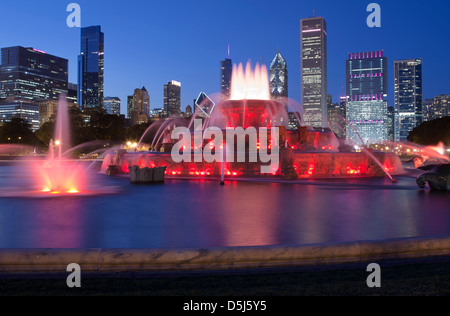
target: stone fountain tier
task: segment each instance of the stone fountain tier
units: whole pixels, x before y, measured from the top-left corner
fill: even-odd
[[[224,101],[218,104],[217,109],[226,119],[226,127],[235,127],[240,126],[245,128],[252,127],[258,128],[261,127],[268,127],[277,126],[284,122],[287,126],[287,115],[286,110],[282,104],[276,101],[270,100],[232,100],[228,101]]]
[[[403,173],[403,168],[400,159],[394,153],[374,152],[373,156],[383,165],[384,172],[373,159],[363,152],[345,153],[315,152],[299,152],[293,151],[290,160],[292,160],[292,166],[299,178],[355,177],[360,176],[374,177],[385,176],[385,171],[393,175]],[[137,166],[144,168],[167,167],[166,175],[170,177],[220,177],[222,172],[221,163],[215,162],[209,163],[205,161],[199,162],[188,162],[174,163],[170,153],[134,152],[119,155],[112,153],[105,156],[102,169],[106,171],[110,165],[115,164],[121,173],[129,173],[132,166]],[[279,177],[283,175],[281,169],[289,169],[292,177],[292,168],[280,166],[277,172],[270,174],[261,174],[260,170],[263,163],[259,161],[254,163],[244,162],[226,162],[225,167],[225,177]],[[280,150],[280,161],[284,161],[283,150]]]

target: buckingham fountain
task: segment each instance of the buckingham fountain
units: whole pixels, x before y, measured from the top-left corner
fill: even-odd
[[[109,173],[111,169],[128,174],[132,165],[144,168],[166,167],[166,177],[207,177],[214,178],[226,176],[228,178],[268,178],[279,179],[357,177],[372,177],[387,176],[393,181],[392,175],[403,173],[402,163],[396,154],[387,152],[375,152],[369,149],[362,148],[358,151],[339,140],[330,128],[315,128],[308,126],[299,111],[298,121],[304,124],[295,129],[289,129],[288,114],[284,105],[270,97],[267,68],[257,65],[254,71],[248,62],[245,72],[242,65],[235,66],[232,74],[231,99],[216,104],[211,113],[198,124],[197,110],[187,127],[193,139],[180,147],[192,154],[192,159],[174,163],[171,152],[175,145],[178,151],[181,140],[173,139],[171,134],[180,122],[179,118],[168,119],[157,132],[148,152],[119,150],[110,152],[104,157],[102,171]],[[194,155],[206,149],[213,152],[222,150],[235,152],[236,157],[239,153],[234,147],[230,148],[225,141],[219,144],[215,138],[211,138],[206,132],[213,127],[224,132],[222,139],[226,139],[225,133],[231,129],[241,128],[246,131],[251,128],[264,129],[270,134],[275,126],[278,130],[277,139],[273,139],[272,135],[256,140],[256,146],[252,146],[250,139],[246,142],[243,154],[247,157],[253,154],[259,157],[259,152],[270,153],[275,145],[279,148],[280,155],[279,164],[267,173],[261,173],[261,166],[267,164],[260,159],[250,162],[237,159],[226,159],[225,165],[216,161],[209,162],[204,159],[194,159]],[[202,137],[200,142],[193,140],[199,133]]]

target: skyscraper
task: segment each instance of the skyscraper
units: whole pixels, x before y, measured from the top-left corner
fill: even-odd
[[[272,99],[278,101],[284,105],[287,113],[288,111],[288,100],[287,102],[288,94],[288,73],[286,60],[283,57],[279,51],[278,51],[276,55],[272,61],[270,65],[269,74],[270,90]]]
[[[329,95],[328,106],[328,122],[329,126],[334,133],[339,137],[341,138],[345,136],[345,130],[343,127],[342,116],[343,118],[343,110],[341,106],[341,103],[333,103],[332,100],[331,95]]]
[[[74,84],[69,82],[68,84],[67,101],[70,103],[75,104],[79,104],[77,103],[78,101],[77,97],[78,95],[78,89],[77,84]]]
[[[396,114],[395,123],[395,141],[406,141],[410,131],[412,130],[423,122],[423,106],[422,67],[422,59],[409,59],[407,60],[394,60],[394,67],[395,93],[395,110]]]
[[[433,109],[433,105],[434,99],[425,99],[423,102],[423,109],[424,121],[428,121],[433,119],[433,114],[434,116]]]
[[[447,116],[449,116],[450,112],[450,95],[439,95],[434,97],[433,102],[431,108],[431,114],[429,115],[429,119],[432,120],[440,118]]]
[[[193,113],[192,111],[192,107],[189,105],[187,105],[185,112],[185,117],[192,117]]]
[[[26,121],[30,124],[32,131],[37,131],[39,128],[39,114],[40,112],[39,105],[34,102],[29,102],[16,100],[16,101],[1,103],[0,106],[0,126],[10,121],[14,118],[18,118],[22,119]]]
[[[169,84],[164,85],[164,113],[166,117],[176,114],[181,114],[181,83],[177,81],[171,81],[167,83]]]
[[[121,101],[120,98],[116,97],[105,97],[104,100],[103,104],[103,108],[105,109],[108,114],[115,115],[119,116],[120,114]]]
[[[203,118],[210,117],[210,115],[213,111],[216,104],[209,97],[206,93],[202,92],[200,92],[199,96],[194,101],[195,112],[196,112],[198,117]]]
[[[147,123],[150,116],[150,97],[148,92],[144,86],[142,89],[135,89],[132,99],[131,110],[131,117],[132,125]]]
[[[133,104],[133,96],[127,96],[127,118],[131,120],[132,116]]]
[[[388,140],[391,141],[395,140],[395,130],[396,132],[395,123],[395,119],[396,117],[395,112],[395,108],[392,106],[388,106]]]
[[[91,109],[98,109],[102,108],[104,87],[104,34],[101,30],[101,26],[91,26],[89,27],[81,28],[81,52],[78,58],[78,104],[82,110]]]
[[[301,20],[301,103],[305,111],[306,121],[315,127],[325,127],[327,119],[327,29],[325,19],[321,17],[314,17]]]
[[[58,100],[60,93],[67,93],[68,89],[68,60],[63,58],[51,55],[43,51],[32,48],[27,48],[16,46],[1,49],[0,86],[0,99],[4,101],[10,101],[19,100],[27,102],[35,102],[45,100]]]
[[[59,100],[44,100],[38,102],[39,110],[39,126],[41,126],[45,123],[48,122],[57,115],[59,106]],[[76,103],[72,102],[67,98],[67,104],[69,108],[72,107],[76,107],[77,105]]]
[[[383,51],[371,51],[373,52],[350,53],[349,58],[346,62],[346,116],[348,123],[346,130],[348,139],[355,143],[360,144],[360,136],[365,143],[369,143],[388,140],[388,91],[387,58],[383,56]]]
[[[228,100],[230,97],[231,88],[232,66],[232,60],[228,58],[220,62],[221,68],[221,99],[224,100]]]

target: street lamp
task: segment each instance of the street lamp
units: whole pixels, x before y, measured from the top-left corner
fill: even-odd
[[[61,160],[62,150],[61,141],[59,140],[55,140],[54,144],[58,147],[58,151],[59,155],[58,154],[59,160]]]

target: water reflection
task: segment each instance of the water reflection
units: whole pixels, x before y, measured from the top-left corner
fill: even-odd
[[[118,185],[124,189],[116,195],[85,197],[72,197],[47,199],[0,198],[0,247],[5,248],[170,248],[271,245],[333,242],[450,234],[449,194],[417,189],[414,178],[400,178],[398,184],[387,183],[382,179],[371,179],[323,181],[306,181],[299,184],[244,182],[229,182],[221,187],[217,181],[198,181],[167,180],[165,185],[149,186],[130,186],[128,178],[115,178],[101,177],[98,185]],[[0,167],[0,188],[7,187],[9,177],[7,167]]]
[[[0,247],[5,248],[9,247],[14,248],[80,248],[85,246],[85,235],[84,214],[85,216],[83,201],[71,198],[39,200],[19,200],[1,199],[2,207],[0,213]]]

